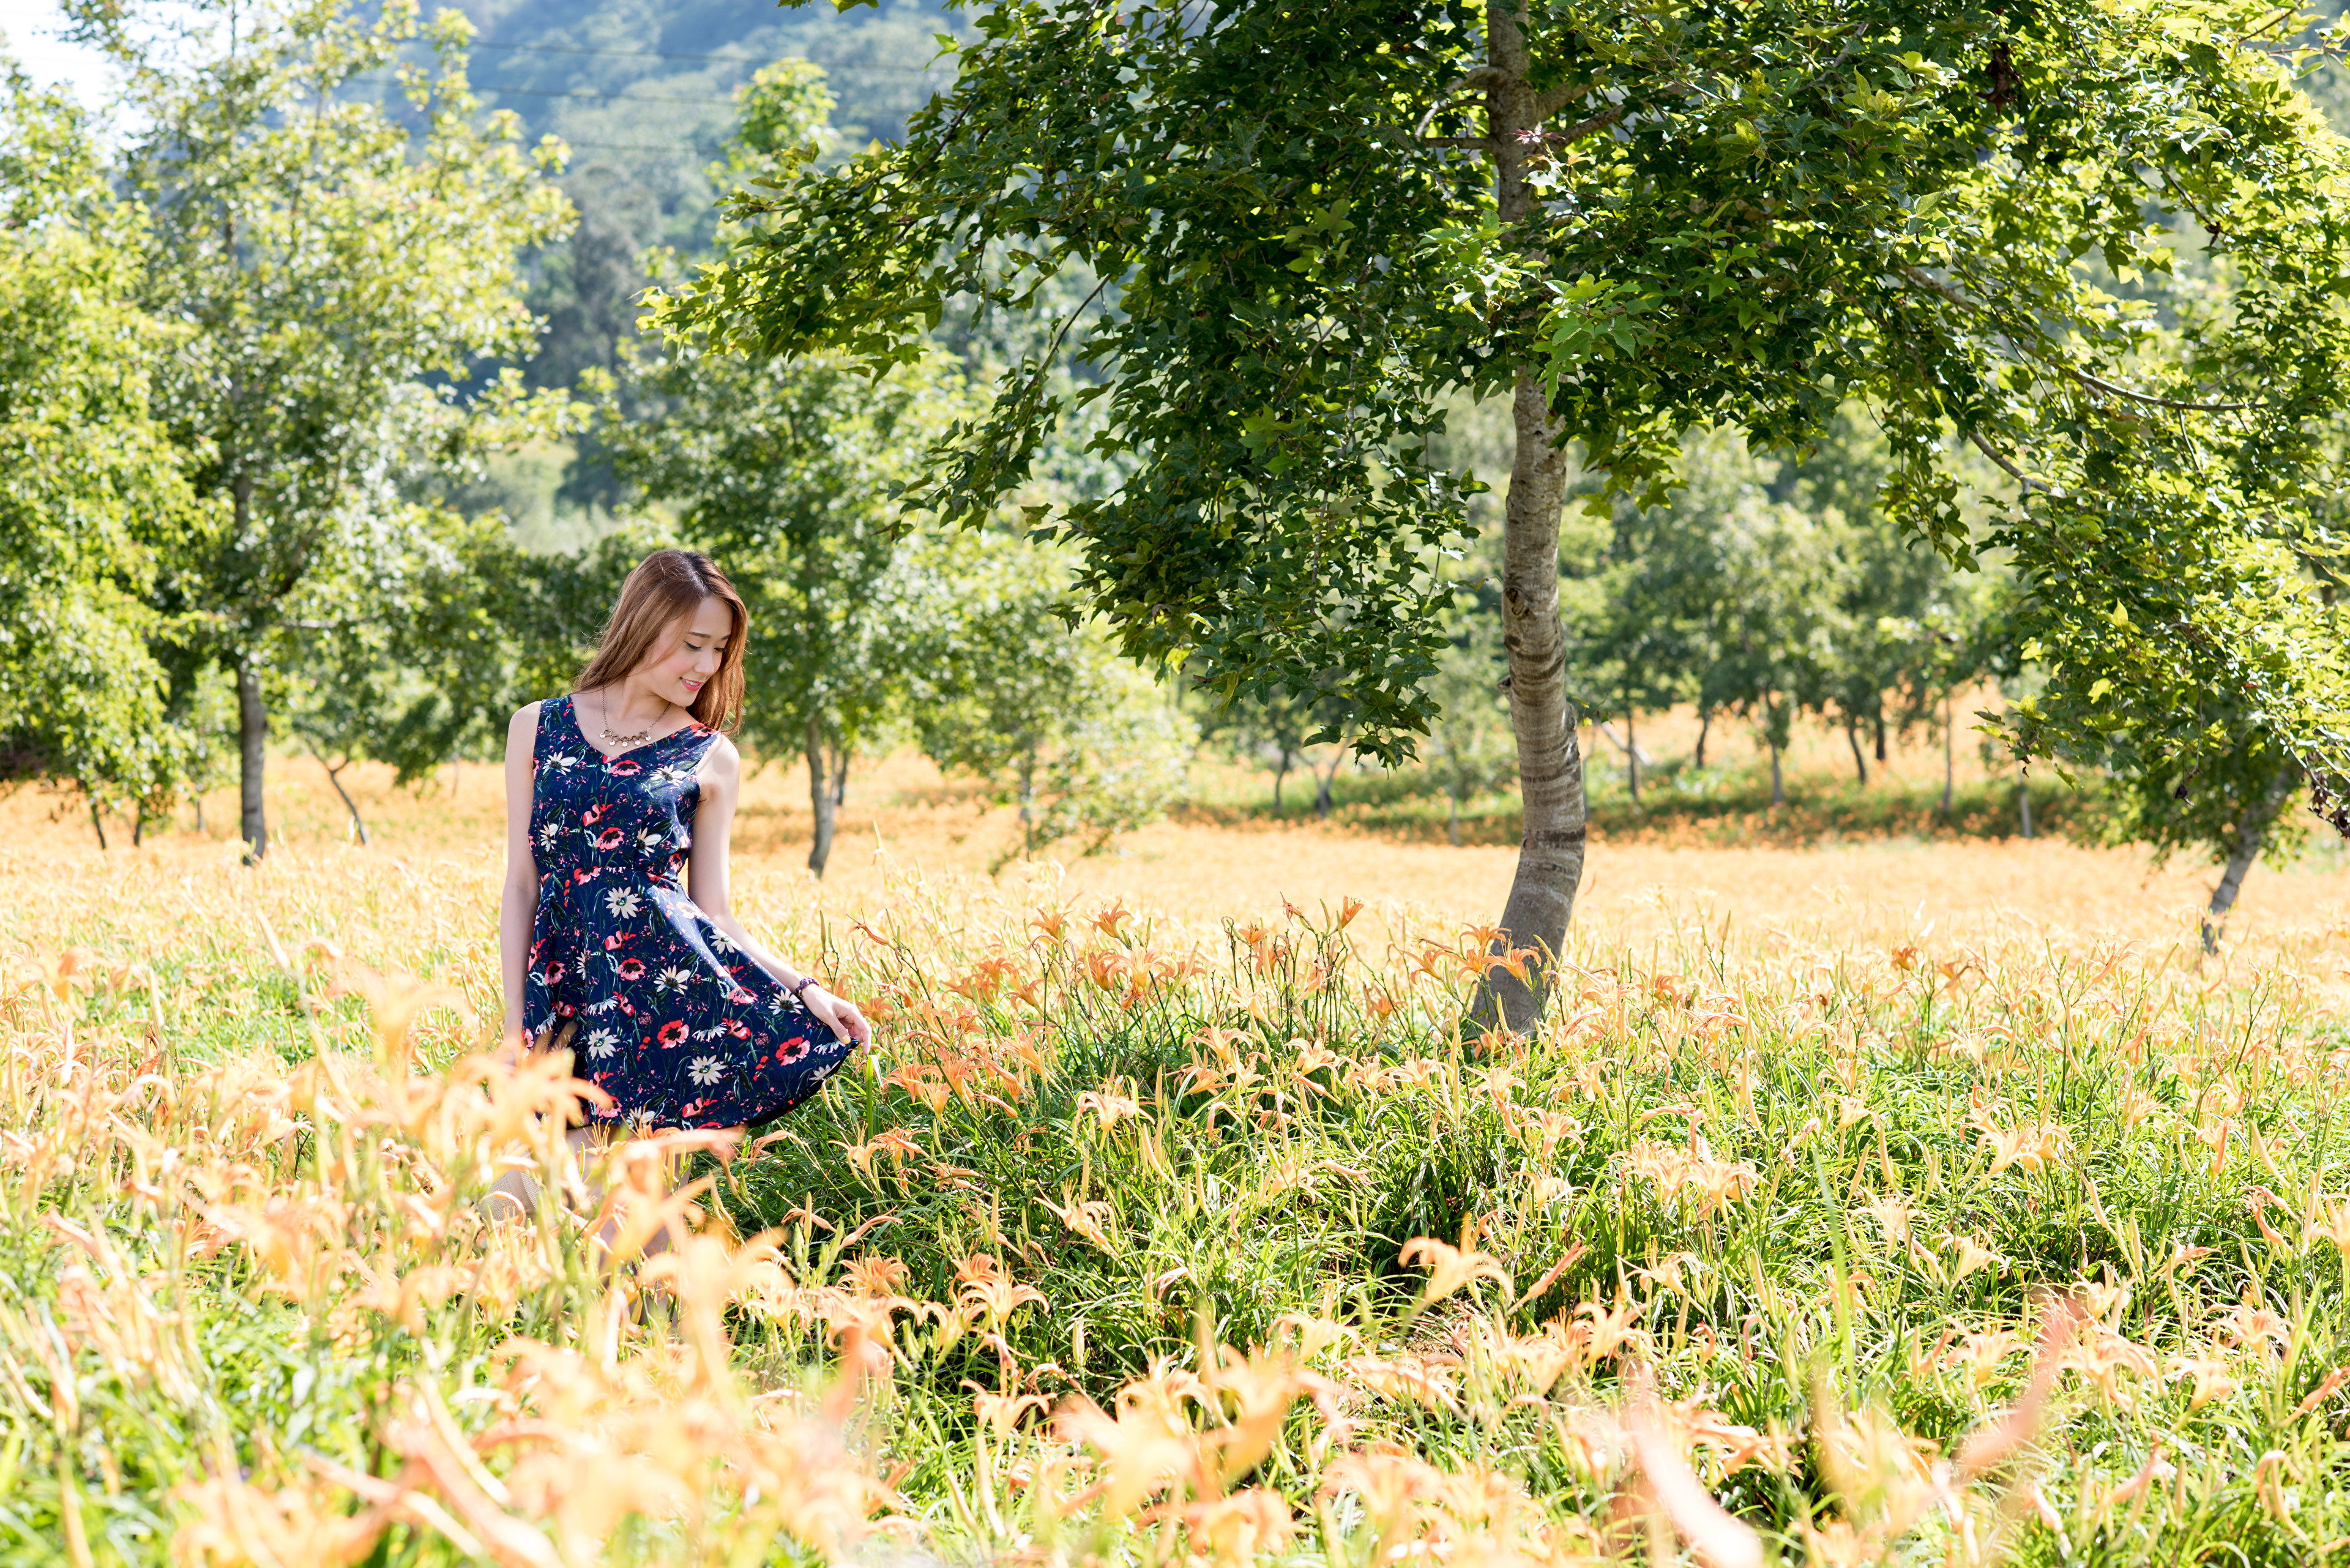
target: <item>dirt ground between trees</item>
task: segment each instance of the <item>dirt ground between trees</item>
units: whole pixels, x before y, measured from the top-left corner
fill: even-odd
[[[2217,874],[2182,860],[2158,868],[2141,850],[2093,848],[2048,838],[1999,842],[1888,837],[1795,848],[1681,846],[1594,836],[1575,925],[1586,952],[1641,942],[1674,926],[1701,919],[1740,945],[1781,932],[1836,944],[1901,941],[1930,928],[1944,940],[2022,926],[2066,941],[2111,937],[2190,955],[2196,917]],[[1007,867],[1001,880],[1036,899],[1114,898],[1192,925],[1360,898],[1388,929],[1488,921],[1499,912],[1515,859],[1513,848],[1399,841],[1339,822],[1245,820],[1222,826],[1178,819],[1129,834],[1100,856],[1063,846],[1038,865]],[[982,877],[1017,835],[1013,815],[904,753],[854,773],[829,874],[818,884],[805,870],[810,817],[804,769],[771,766],[750,777],[736,836],[736,899],[748,915],[812,903],[846,920],[884,899],[891,878],[922,877],[943,890]],[[274,841],[296,857],[328,868],[347,854],[454,861],[477,876],[502,857],[499,769],[464,763],[411,791],[393,788],[389,770],[361,764],[342,775],[372,829],[372,848],[352,846],[348,819],[316,760],[279,755],[269,763]],[[2271,947],[2350,950],[2350,857],[2323,846],[2293,865],[2252,873],[2230,930],[2239,960]],[[99,871],[95,833],[78,801],[23,790],[0,802],[5,860]],[[132,849],[129,821],[109,819],[109,859],[234,857],[234,791],[205,795],[201,834],[189,809]],[[1850,759],[1841,735],[1814,734],[1791,759],[1798,780]],[[1890,781],[1940,776],[1939,746],[1898,748]],[[1210,768],[1199,781],[1205,797],[1229,799],[1263,787],[1263,776]],[[1652,725],[1640,739],[1660,752],[1687,743],[1678,726]],[[1982,777],[1979,760],[1967,755],[1960,777]]]

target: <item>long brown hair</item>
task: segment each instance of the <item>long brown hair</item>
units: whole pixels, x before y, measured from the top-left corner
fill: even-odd
[[[740,720],[744,691],[743,662],[749,618],[743,599],[727,577],[706,554],[666,547],[645,557],[626,577],[594,654],[574,682],[574,692],[608,686],[622,680],[652,655],[670,627],[697,611],[704,600],[715,597],[729,606],[733,628],[726,642],[719,669],[702,688],[689,711],[696,721],[713,730],[731,732]]]

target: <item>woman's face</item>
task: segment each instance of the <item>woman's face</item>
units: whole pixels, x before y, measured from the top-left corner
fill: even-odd
[[[729,605],[717,597],[705,597],[693,613],[675,620],[639,673],[653,693],[680,707],[691,707],[704,684],[718,671],[734,628]]]

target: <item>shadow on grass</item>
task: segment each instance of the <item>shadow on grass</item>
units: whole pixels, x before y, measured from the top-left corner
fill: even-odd
[[[1788,779],[1783,805],[1771,805],[1767,775],[1721,771],[1660,770],[1635,806],[1618,779],[1595,789],[1589,806],[1592,836],[1614,842],[1710,846],[1806,847],[1849,839],[2009,840],[2024,836],[2017,781],[1976,781],[1957,787],[1948,814],[1941,809],[1941,789],[1881,782],[1867,786],[1815,774]],[[1446,844],[1451,836],[1445,797],[1423,774],[1339,779],[1330,824],[1404,842]],[[2033,836],[2073,839],[2094,838],[2101,805],[2094,788],[2073,789],[2052,778],[2034,778],[2030,785]],[[1173,814],[1178,821],[1219,827],[1268,827],[1315,823],[1312,808],[1274,811],[1268,794],[1258,799],[1190,802]],[[1473,800],[1461,812],[1457,831],[1461,846],[1511,846],[1520,841],[1522,821],[1514,794],[1492,794]]]

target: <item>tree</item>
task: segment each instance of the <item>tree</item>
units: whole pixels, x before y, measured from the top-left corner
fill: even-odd
[[[1814,450],[1781,464],[1771,493],[1822,522],[1836,538],[1835,627],[1825,669],[1821,717],[1839,722],[1848,742],[1858,784],[1868,784],[1868,756],[1861,745],[1861,731],[1869,731],[1876,762],[1887,762],[1888,732],[1902,734],[1939,713],[1947,721],[1950,684],[1980,671],[1978,665],[1957,667],[1911,633],[1929,621],[1947,630],[1955,625],[1969,655],[1981,652],[1972,632],[1982,594],[1966,589],[1946,558],[1897,524],[1877,503],[1889,469],[1886,443],[1863,410],[1847,406],[1831,421]]]
[[[134,304],[145,214],[108,191],[85,119],[66,98],[40,92],[0,55],[0,777],[69,781],[85,794],[103,844],[102,808],[128,801],[141,818],[168,805],[192,767],[192,739],[170,722],[172,675],[152,651],[167,623],[151,600],[158,569],[202,516],[176,450],[151,406],[153,371],[170,347],[170,331]]]
[[[454,757],[498,755],[512,711],[546,689],[520,680],[525,639],[548,618],[530,614],[522,602],[546,577],[546,566],[513,547],[504,516],[494,513],[468,518],[439,512],[406,532],[411,553],[399,562],[397,584],[378,581],[379,597],[365,613],[289,628],[285,645],[288,653],[264,688],[270,707],[325,768],[362,845],[368,842],[368,827],[340,776],[349,763],[363,759],[390,763],[398,786],[412,785]],[[595,635],[593,627],[553,634],[550,648],[568,652]],[[609,593],[588,604],[608,604]]]
[[[745,734],[758,751],[806,758],[814,825],[809,869],[823,875],[851,757],[884,726],[902,716],[936,634],[931,622],[956,613],[946,562],[931,541],[905,528],[889,494],[913,473],[922,446],[941,431],[961,395],[955,382],[929,361],[875,380],[838,360],[760,361],[679,350],[659,359],[627,359],[642,413],[633,421],[613,415],[603,437],[620,473],[650,498],[677,505],[679,538],[718,557],[743,591],[753,617]]]
[[[2136,842],[2150,846],[2158,862],[2181,855],[2205,859],[2221,869],[2199,928],[2202,950],[2215,953],[2248,873],[2261,858],[2288,859],[2306,836],[2306,826],[2282,810],[2303,776],[2296,759],[2262,731],[2242,701],[2214,693],[2181,720],[2224,738],[2225,751],[2207,746],[2193,754],[2151,755],[2117,747],[2106,762],[2103,795],[2106,808],[2095,820],[2099,835],[2110,842]],[[2003,722],[2026,722],[2043,699],[2038,695],[2019,700]],[[2027,645],[2027,656],[2041,651]]]
[[[1287,774],[1300,762],[1305,762],[1316,781],[1316,813],[1326,817],[1330,807],[1330,786],[1320,765],[1310,758],[1307,748],[1334,723],[1344,722],[1343,705],[1326,696],[1297,698],[1284,691],[1267,694],[1238,693],[1220,707],[1211,708],[1202,727],[1206,734],[1229,745],[1236,755],[1259,760],[1270,753],[1274,766],[1274,805],[1277,815],[1284,814],[1283,792]],[[1333,775],[1344,753],[1336,753],[1329,760]]]
[[[953,88],[910,119],[906,141],[737,199],[738,213],[770,216],[724,264],[655,304],[669,327],[764,354],[839,348],[882,365],[910,354],[949,296],[970,291],[1015,309],[1062,266],[1080,262],[1118,295],[1079,352],[1108,374],[1102,444],[1135,459],[1120,489],[1037,520],[1081,550],[1078,584],[1133,657],[1199,663],[1222,688],[1342,692],[1366,753],[1399,757],[1433,717],[1425,689],[1444,639],[1434,560],[1461,528],[1461,489],[1425,457],[1450,394],[1506,392],[1516,428],[1503,552],[1503,629],[1526,833],[1498,940],[1544,951],[1562,941],[1582,865],[1585,814],[1557,603],[1564,443],[1576,438],[1617,490],[1660,501],[1687,426],[1726,421],[1762,452],[1800,449],[1849,400],[1872,408],[1892,452],[1887,512],[1965,566],[1977,546],[1940,447],[1953,427],[2020,484],[1991,528],[2055,624],[2079,632],[2077,674],[2163,660],[2162,692],[2261,683],[2263,723],[2320,778],[2350,786],[2350,757],[2327,726],[2349,684],[2331,618],[2298,573],[2324,422],[2343,407],[2349,331],[2333,292],[2350,257],[2342,147],[2276,68],[2296,22],[2250,0],[2017,7],[1780,0],[1737,7],[1564,0],[1429,7],[1234,0],[1210,10],[1151,0],[1108,13],[1080,0],[984,3]],[[952,518],[986,516],[1062,410],[1036,360],[941,462],[924,499]],[[2203,228],[2241,282],[2233,309],[2164,325],[2074,265],[2094,252],[2114,277],[2163,272],[2170,255],[2147,205]],[[1523,983],[1494,971],[1489,999],[1513,1028],[1539,1012],[1541,966]],[[2050,705],[2034,743],[2106,709]],[[2180,339],[2166,365],[2137,358],[2155,331]]]
[[[534,325],[520,302],[516,253],[562,232],[569,208],[544,177],[557,151],[523,152],[510,115],[478,128],[463,64],[470,25],[451,10],[420,31],[414,0],[389,0],[364,21],[347,0],[307,0],[265,11],[226,0],[169,7],[68,0],[80,39],[105,47],[127,73],[124,181],[151,212],[141,296],[151,310],[186,327],[158,384],[158,410],[188,452],[207,525],[161,565],[154,591],[194,670],[216,665],[233,673],[238,696],[242,833],[254,857],[267,848],[264,802],[268,680],[302,634],[361,628],[404,597],[406,566],[432,550],[449,513],[411,499],[416,470],[459,438],[455,389],[476,358],[526,352]],[[400,82],[411,123],[346,94],[354,78],[389,69]],[[433,68],[401,62],[400,47],[421,36],[434,47]]]
[[[983,536],[951,541],[957,615],[941,618],[922,651],[927,676],[911,702],[911,722],[924,751],[944,772],[973,774],[994,784],[1000,798],[1018,806],[1022,840],[997,861],[1029,856],[1063,838],[1080,837],[1089,854],[1107,847],[1116,835],[1156,820],[1180,793],[1198,731],[1142,673],[1118,659],[1095,632],[1070,624],[1064,568],[1048,554],[1020,540]]]
[[[935,354],[874,379],[837,355],[794,361],[752,359],[674,345],[658,353],[624,344],[621,380],[606,402],[601,438],[620,475],[650,499],[676,505],[681,539],[718,557],[743,591],[754,617],[745,735],[767,754],[802,753],[807,762],[814,826],[808,866],[820,877],[828,860],[850,758],[879,728],[902,715],[940,617],[955,614],[945,556],[911,532],[890,497],[918,476],[920,452],[942,435],[964,398],[960,382]],[[737,179],[763,178],[816,152],[831,102],[820,72],[800,60],[766,67],[739,96],[742,125],[727,156]]]
[[[1821,706],[1828,690],[1833,655],[1846,625],[1838,611],[1846,532],[1837,518],[1814,516],[1774,495],[1775,463],[1753,454],[1730,431],[1693,431],[1684,438],[1680,471],[1685,483],[1658,505],[1617,503],[1607,563],[1567,586],[1565,611],[1572,656],[1570,691],[1592,711],[1626,715],[1628,778],[1638,777],[1632,712],[1693,697],[1706,719],[1727,711],[1752,718],[1772,756],[1772,804],[1784,803],[1782,755],[1798,713]]]
[[[1980,675],[1990,664],[1981,646],[1988,630],[1978,608],[1966,598],[1957,595],[1930,603],[1915,616],[1882,619],[1877,633],[1889,646],[1906,650],[1902,662],[1910,680],[1911,711],[1938,716],[1946,767],[1939,810],[1947,818],[1954,805],[1955,777],[1956,692],[1960,684]]]

